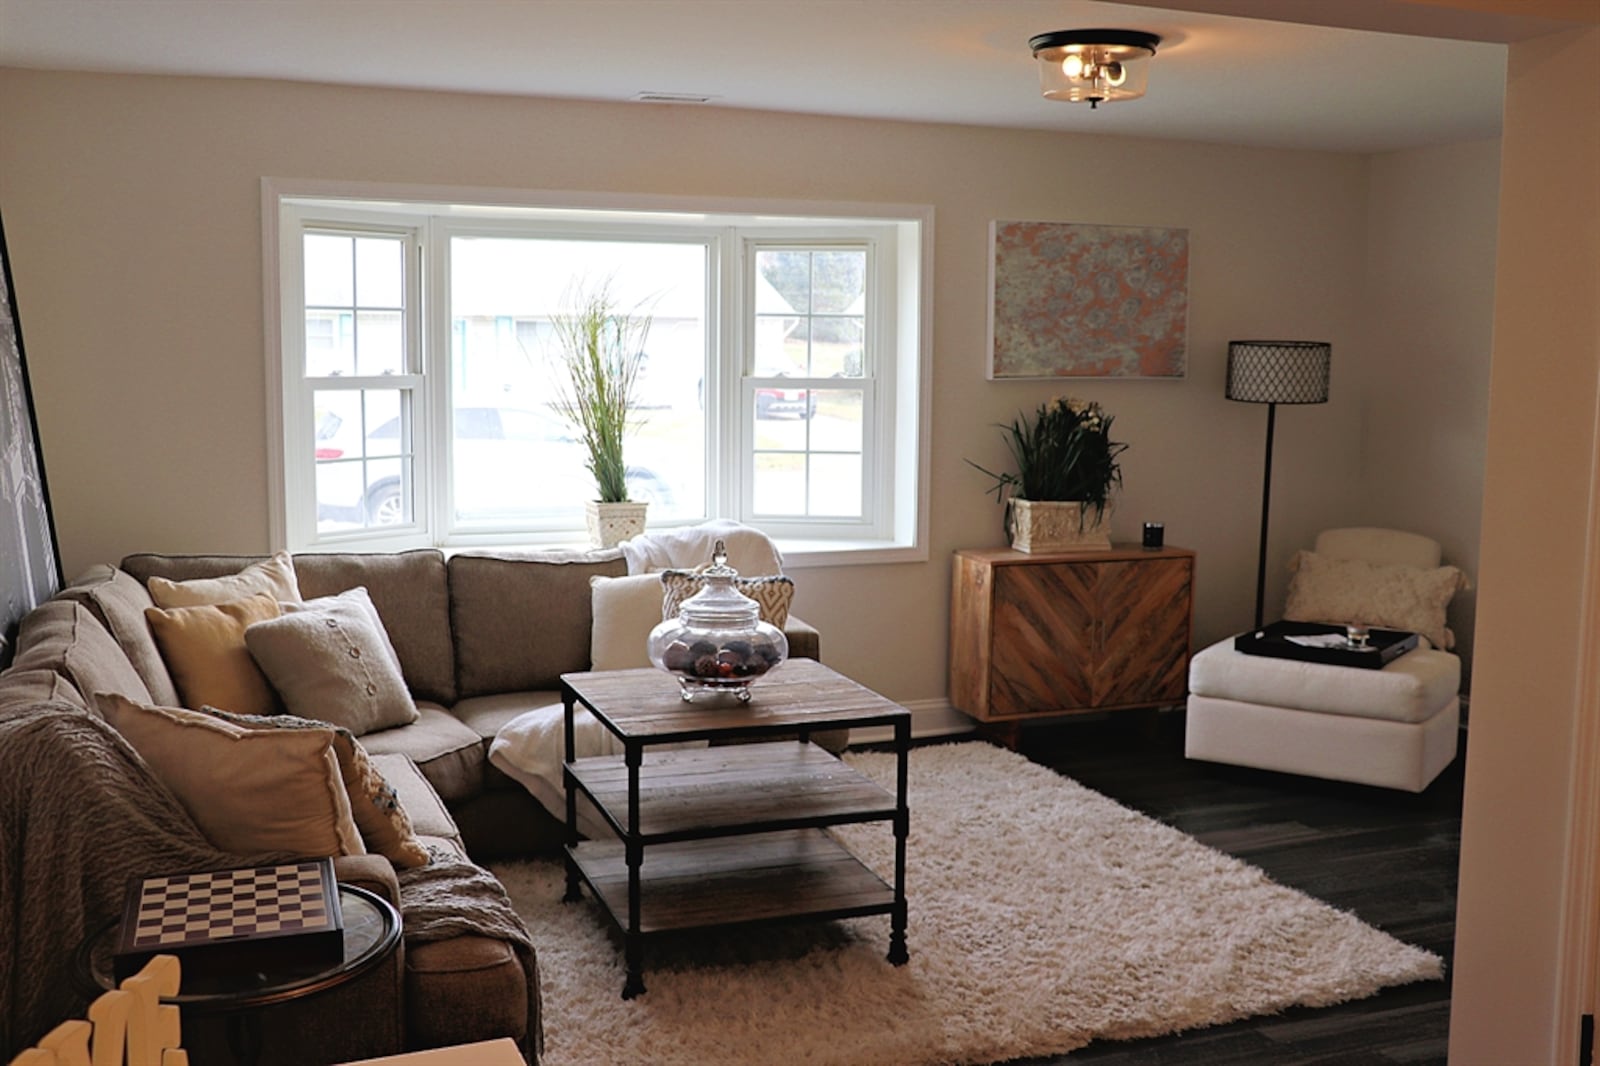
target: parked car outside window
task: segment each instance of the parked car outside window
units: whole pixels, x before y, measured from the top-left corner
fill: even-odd
[[[594,495],[594,482],[585,464],[586,453],[568,425],[555,412],[494,406],[462,406],[454,409],[452,450],[454,503],[457,521],[466,524],[566,517]],[[316,450],[319,530],[390,525],[408,521],[403,474],[396,458],[403,454],[400,417],[385,419],[361,440],[357,421],[327,411],[319,418]],[[648,466],[630,465],[626,472],[631,499],[670,508],[674,497],[666,480]]]

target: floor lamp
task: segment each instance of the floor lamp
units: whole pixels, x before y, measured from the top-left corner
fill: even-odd
[[[1268,410],[1255,609],[1255,628],[1263,626],[1264,585],[1266,570],[1275,409],[1278,404],[1318,404],[1328,401],[1331,366],[1331,345],[1325,342],[1270,340],[1244,340],[1229,342],[1226,398],[1235,401],[1268,404]]]

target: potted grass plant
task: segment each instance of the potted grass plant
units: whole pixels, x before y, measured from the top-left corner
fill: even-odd
[[[1021,414],[1009,424],[997,424],[1018,470],[996,473],[968,460],[970,464],[996,482],[990,490],[1005,507],[1005,527],[1013,547],[1024,552],[1110,548],[1111,492],[1122,484],[1119,456],[1128,445],[1110,440],[1112,417],[1096,402],[1059,396],[1039,406],[1031,421]]]
[[[647,503],[630,501],[623,440],[636,427],[630,420],[652,316],[639,308],[625,309],[617,305],[608,282],[573,288],[566,309],[551,318],[558,355],[557,396],[555,408],[577,432],[586,453],[586,466],[595,479],[597,497],[587,503],[586,518],[591,543],[607,548],[644,531]]]

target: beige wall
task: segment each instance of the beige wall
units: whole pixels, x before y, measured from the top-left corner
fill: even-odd
[[[1332,402],[1278,413],[1268,604],[1282,603],[1285,559],[1326,525],[1390,520],[1363,500],[1389,469],[1350,445],[1392,412],[1366,397],[1371,361],[1369,214],[1406,211],[1429,181],[1452,183],[1451,169],[1428,160],[1380,162],[1374,195],[1366,158],[1333,154],[641,105],[614,105],[240,81],[104,76],[0,70],[0,186],[67,572],[135,550],[260,551],[267,547],[267,432],[262,330],[260,179],[265,176],[472,186],[926,203],[936,208],[932,424],[932,533],[928,563],[804,570],[796,610],[823,630],[828,661],[903,702],[943,698],[950,552],[962,546],[1001,544],[1000,515],[966,457],[992,467],[1005,459],[995,424],[1063,390],[1103,401],[1130,447],[1114,526],[1119,539],[1136,539],[1143,520],[1165,521],[1169,542],[1198,549],[1196,640],[1207,643],[1251,622],[1266,410],[1223,399],[1226,341],[1237,336],[1327,339],[1335,346]],[[1188,227],[1192,243],[1189,376],[1184,381],[988,382],[984,379],[987,227],[997,217]],[[1448,290],[1477,283],[1472,273],[1439,281]],[[1461,498],[1435,510],[1467,513],[1476,501]],[[1440,493],[1476,491],[1442,476]],[[1427,404],[1404,420],[1443,418]]]
[[[1365,297],[1366,352],[1354,369],[1361,395],[1360,436],[1364,489],[1355,511],[1359,523],[1395,526],[1427,534],[1441,541],[1446,559],[1476,580],[1488,409],[1488,382],[1494,299],[1499,141],[1482,141],[1387,154],[1371,159]],[[1457,595],[1448,618],[1469,673],[1472,657],[1476,589]]]
[[[1600,28],[1532,40],[1511,47],[1504,127],[1494,339],[1490,386],[1473,713],[1467,767],[1451,1022],[1451,1062],[1463,1064],[1576,1062],[1579,982],[1560,979],[1564,951],[1582,948],[1581,930],[1571,926],[1568,894],[1583,889],[1583,856],[1570,841],[1576,786],[1574,757],[1580,725],[1600,714],[1580,641],[1584,603],[1600,579],[1593,566],[1600,357]]]

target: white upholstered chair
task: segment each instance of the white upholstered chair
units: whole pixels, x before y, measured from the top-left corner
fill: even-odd
[[[1396,530],[1353,528],[1324,531],[1317,539],[1313,553],[1298,553],[1285,619],[1339,623],[1355,622],[1424,634],[1418,648],[1375,670],[1249,655],[1235,650],[1232,636],[1203,650],[1191,659],[1185,750],[1189,758],[1420,792],[1456,757],[1459,720],[1460,659],[1448,651],[1454,639],[1444,624],[1444,606],[1466,580],[1458,569],[1442,566],[1440,544],[1427,537]]]

